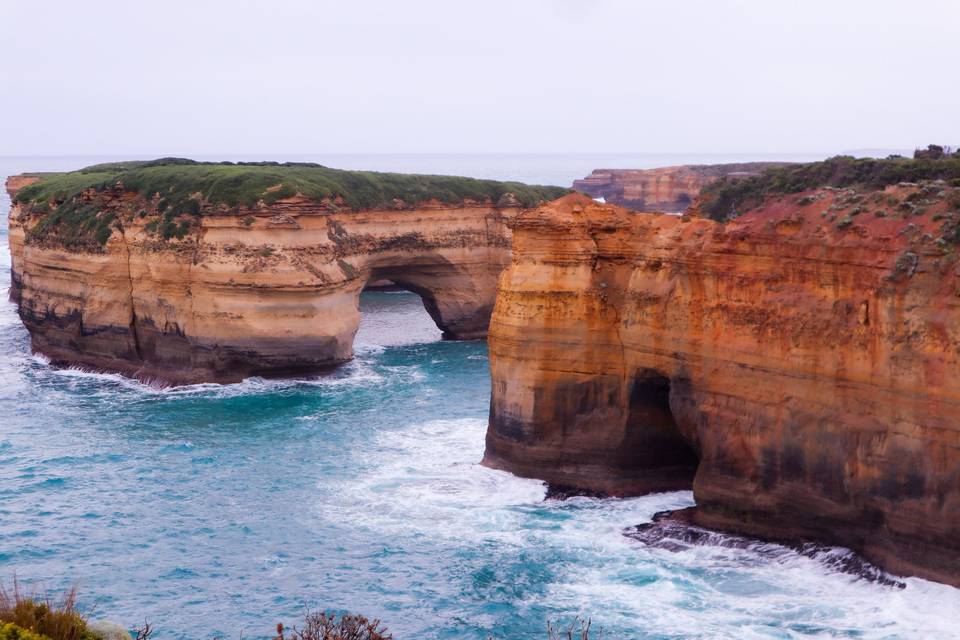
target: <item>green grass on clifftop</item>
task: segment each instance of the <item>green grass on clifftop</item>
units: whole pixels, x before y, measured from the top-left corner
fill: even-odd
[[[353,210],[393,208],[398,199],[407,207],[434,200],[446,204],[460,204],[467,200],[496,203],[506,194],[511,193],[522,206],[531,207],[569,193],[565,188],[459,177],[336,170],[313,163],[233,162],[210,163],[178,158],[165,158],[157,160],[105,163],[66,173],[43,175],[39,181],[16,192],[14,202],[30,206],[30,212],[41,216],[28,239],[59,245],[76,250],[101,248],[110,236],[115,216],[78,197],[88,189],[101,192],[118,188],[139,194],[163,215],[163,220],[155,226],[164,238],[182,237],[190,224],[174,220],[182,216],[200,216],[207,206],[250,207],[263,200],[267,204],[298,194],[316,201],[339,199]]]
[[[210,163],[174,158],[160,160],[110,163],[91,166],[74,172],[50,175],[16,193],[16,202],[68,200],[88,188],[103,190],[120,185],[149,199],[158,194],[173,206],[198,196],[208,204],[243,205],[252,206],[262,199],[268,203],[298,193],[315,200],[340,197],[354,210],[392,207],[396,198],[411,206],[430,200],[451,204],[460,204],[466,199],[497,202],[505,193],[512,193],[523,206],[533,206],[542,201],[551,200],[570,192],[563,188],[449,176],[404,174],[338,170],[311,163]]]
[[[849,156],[838,156],[819,162],[783,166],[766,170],[757,176],[742,178],[723,178],[705,187],[699,195],[699,210],[705,216],[720,222],[735,218],[742,213],[760,204],[770,195],[795,193],[823,187],[878,189],[902,182],[917,182],[925,180],[943,180],[953,183],[960,180],[960,156],[954,155],[936,159],[913,159],[894,157],[885,159],[857,158]]]

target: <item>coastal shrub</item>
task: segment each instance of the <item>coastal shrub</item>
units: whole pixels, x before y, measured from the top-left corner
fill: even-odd
[[[12,592],[0,584],[0,622],[10,624],[52,640],[96,640],[95,636],[87,630],[85,618],[76,610],[76,589],[72,588],[65,593],[60,602],[55,603],[48,599],[41,599],[33,595],[28,595],[22,592],[18,581],[14,579]]]
[[[946,221],[942,224],[940,229],[941,235],[941,239],[946,243],[953,245],[960,245],[960,215],[956,214],[946,217]]]
[[[591,637],[591,619],[578,616],[569,625],[563,626],[558,626],[552,622],[548,621],[547,626],[547,632],[548,640],[592,640],[600,640],[602,636],[602,628]]]
[[[49,640],[41,636],[11,623],[0,623],[0,640]]]
[[[99,250],[106,242],[112,233],[112,226],[116,219],[115,213],[98,208],[95,204],[72,201],[60,205],[45,214],[27,234],[27,241],[41,243],[55,243],[68,249],[80,251],[85,250]]]
[[[387,632],[386,628],[382,627],[379,620],[369,620],[363,616],[347,614],[339,617],[325,612],[314,613],[308,611],[306,615],[303,628],[295,627],[288,632],[282,624],[278,624],[276,629],[277,633],[273,640],[392,640],[393,636]]]
[[[946,201],[949,208],[954,209],[960,211],[960,190],[951,190],[946,196]]]
[[[936,159],[926,158],[917,159],[899,158],[878,159],[837,156],[824,161],[771,168],[756,176],[734,178],[724,177],[706,186],[700,193],[699,208],[703,215],[720,222],[731,219],[759,204],[770,195],[790,194],[824,187],[845,188],[855,187],[870,190],[876,190],[903,182],[914,183],[925,180],[942,180],[960,184],[960,156],[944,156]]]

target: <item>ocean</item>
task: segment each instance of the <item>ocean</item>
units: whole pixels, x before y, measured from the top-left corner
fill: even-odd
[[[98,617],[132,626],[149,619],[159,640],[268,638],[278,622],[293,625],[306,609],[355,612],[381,619],[398,640],[546,639],[546,622],[588,617],[604,639],[753,638],[960,638],[960,590],[914,578],[903,579],[904,589],[871,582],[785,548],[759,543],[743,548],[706,544],[675,552],[643,545],[622,535],[627,527],[649,521],[655,512],[693,505],[692,492],[675,492],[630,499],[544,500],[544,484],[481,467],[490,385],[485,342],[444,342],[415,294],[377,291],[362,294],[362,326],[355,342],[357,358],[326,377],[292,380],[249,379],[239,384],[154,388],[114,375],[55,368],[30,352],[29,338],[7,298],[0,302],[0,578],[9,585],[15,573],[28,587],[54,593],[76,584],[82,605]],[[336,167],[457,174],[565,185],[593,169],[776,158],[763,156],[633,155],[469,155],[258,157],[246,159],[313,160]],[[71,169],[114,158],[0,158],[0,176],[26,171]],[[6,226],[0,232],[0,281],[10,282]]]

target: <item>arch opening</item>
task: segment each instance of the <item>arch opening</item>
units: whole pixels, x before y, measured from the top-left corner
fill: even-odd
[[[699,455],[695,448],[684,435],[671,405],[676,402],[677,389],[670,378],[653,369],[644,369],[637,372],[630,383],[622,463],[631,468],[653,470],[669,485],[675,488],[691,488],[699,463]]]
[[[454,340],[485,338],[495,295],[495,281],[490,275],[488,266],[471,263],[461,265],[435,253],[389,260],[379,258],[360,273],[359,286],[353,289],[357,313],[353,344],[385,344],[393,345],[432,342],[439,339]],[[417,297],[396,295],[408,291]],[[369,316],[376,312],[376,318]]]
[[[454,337],[446,323],[437,300],[436,284],[431,283],[431,280],[438,280],[438,276],[434,273],[425,272],[415,267],[400,268],[396,267],[381,267],[371,270],[364,287],[364,291],[405,291],[416,294],[420,299],[427,313],[442,333],[443,337],[447,339]]]
[[[395,261],[379,261],[365,269],[362,290],[402,290],[414,293],[419,297],[427,313],[441,332],[444,339],[464,340],[485,338],[496,293],[496,280],[489,264],[460,264],[452,262],[447,258],[433,253]]]

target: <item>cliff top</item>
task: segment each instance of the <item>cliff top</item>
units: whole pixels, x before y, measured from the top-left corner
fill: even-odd
[[[87,190],[106,191],[118,188],[141,195],[148,200],[156,198],[166,201],[168,207],[193,214],[199,204],[224,205],[228,207],[251,206],[262,200],[267,203],[298,195],[317,201],[336,201],[354,210],[394,208],[396,199],[411,207],[421,202],[435,201],[447,204],[460,204],[467,200],[496,203],[506,194],[512,194],[520,205],[529,207],[570,192],[565,188],[450,176],[405,174],[339,170],[312,163],[242,162],[201,162],[178,158],[164,158],[159,160],[120,162],[94,165],[73,172],[52,174],[23,174],[40,179],[16,191],[12,198],[18,203],[31,202],[54,206],[72,200]]]
[[[822,188],[852,188],[870,191],[880,190],[895,184],[942,180],[954,187],[960,187],[960,153],[936,158],[915,158],[891,157],[886,159],[856,158],[849,156],[837,156],[824,161],[769,168],[755,176],[731,178],[723,177],[703,188],[696,203],[691,208],[691,213],[721,222],[732,219],[763,204],[770,196],[791,194]]]
[[[68,173],[14,175],[6,182],[13,201],[20,206],[20,213],[33,219],[25,240],[73,250],[98,251],[108,242],[120,214],[117,204],[130,214],[137,210],[140,217],[156,217],[146,227],[161,240],[184,237],[200,217],[212,213],[223,215],[243,215],[255,208],[291,198],[308,199],[329,210],[411,209],[425,202],[460,205],[469,201],[496,205],[530,207],[570,192],[565,188],[459,177],[338,170],[311,163],[254,162],[250,163],[204,162],[176,158],[99,164]]]

